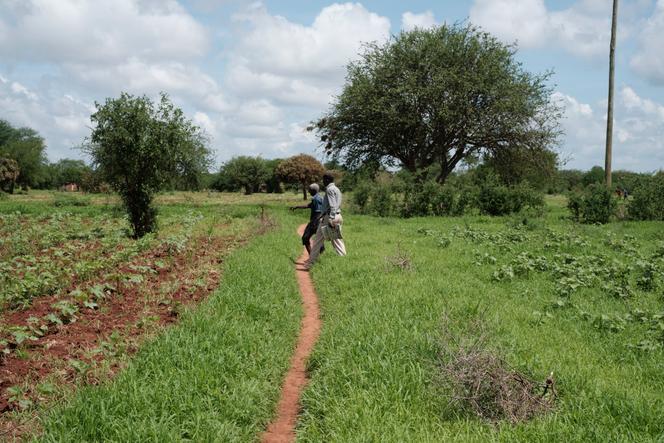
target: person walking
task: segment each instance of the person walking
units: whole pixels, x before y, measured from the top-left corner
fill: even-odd
[[[312,200],[308,205],[294,206],[290,207],[291,212],[300,209],[310,209],[310,220],[306,227],[302,236],[302,242],[309,254],[311,254],[310,240],[316,233],[322,219],[323,212],[323,199],[319,192],[319,185],[315,183],[309,184],[309,191],[312,196]],[[320,251],[323,252],[324,248]]]
[[[341,215],[342,194],[338,187],[334,184],[334,177],[328,172],[323,175],[323,184],[325,188],[325,197],[323,198],[322,221],[319,225],[309,257],[302,266],[308,271],[318,258],[326,240],[331,242],[336,253],[341,256],[346,256],[346,251],[345,244],[343,239],[342,230],[343,219]]]

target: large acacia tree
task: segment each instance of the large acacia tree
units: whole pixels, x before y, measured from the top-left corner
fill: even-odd
[[[186,179],[203,174],[210,162],[210,153],[200,129],[184,116],[183,112],[172,104],[167,95],[162,93],[160,101],[156,104],[146,96],[136,97],[123,92],[118,99],[107,99],[104,104],[96,103],[96,111],[91,117],[94,127],[84,150],[92,157],[93,163],[101,175],[120,195],[128,213],[135,237],[140,237],[156,229],[156,211],[152,204],[153,195],[176,176]]]
[[[349,64],[345,86],[327,113],[309,128],[316,131],[328,155],[342,159],[351,169],[367,161],[403,167],[415,174],[436,165],[438,183],[442,183],[462,160],[469,156],[513,149],[551,149],[558,139],[560,111],[553,101],[548,81],[551,73],[535,74],[527,72],[515,58],[516,47],[503,44],[490,35],[470,25],[455,24],[403,32],[384,44],[368,44],[358,60]]]

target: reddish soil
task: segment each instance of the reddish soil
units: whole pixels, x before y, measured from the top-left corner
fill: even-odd
[[[49,401],[34,389],[41,382],[47,381],[72,385],[76,383],[97,383],[114,375],[126,360],[125,356],[135,351],[142,338],[159,331],[164,326],[176,321],[182,306],[200,301],[218,287],[220,279],[219,265],[225,254],[248,239],[248,234],[242,238],[232,237],[203,237],[192,239],[183,251],[173,254],[161,248],[146,251],[128,263],[122,264],[97,280],[73,284],[70,289],[86,289],[98,284],[115,285],[115,290],[108,290],[106,299],[98,301],[99,307],[95,309],[88,308],[69,297],[45,296],[34,299],[32,304],[27,310],[6,312],[0,320],[2,325],[27,326],[29,317],[41,319],[38,325],[46,323],[44,316],[58,311],[51,306],[62,299],[69,300],[79,308],[75,321],[61,325],[49,324],[47,332],[36,340],[23,342],[20,353],[14,351],[7,355],[0,355],[0,435],[17,434],[15,423],[3,413],[17,409],[19,404],[10,400],[7,387],[19,385],[26,387],[24,398],[34,402]],[[141,274],[142,282],[108,280],[118,275],[131,276]],[[82,373],[70,364],[72,360],[82,362],[91,369]],[[1,338],[11,338],[5,332]]]
[[[290,368],[284,380],[277,409],[277,416],[264,433],[261,440],[265,443],[280,443],[291,442],[295,440],[295,428],[297,417],[300,407],[300,396],[308,381],[306,370],[306,362],[320,334],[321,324],[318,301],[309,273],[300,267],[296,267],[296,275],[304,307],[304,314],[296,348],[291,360]],[[304,251],[299,259],[299,265],[308,257]],[[298,234],[302,235],[305,225],[301,225],[298,230]]]

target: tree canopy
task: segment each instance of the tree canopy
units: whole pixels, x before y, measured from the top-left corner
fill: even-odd
[[[280,163],[276,169],[276,173],[284,182],[289,183],[300,184],[303,192],[303,198],[307,200],[307,188],[309,184],[321,180],[322,176],[325,172],[324,166],[312,156],[304,154],[300,154],[289,158]]]
[[[146,96],[137,97],[123,92],[120,97],[115,99],[108,98],[103,104],[95,103],[96,111],[91,117],[94,127],[84,150],[89,154],[102,177],[119,193],[129,214],[135,237],[140,237],[156,229],[156,212],[152,205],[152,197],[167,183],[175,177],[192,180],[201,175],[207,168],[210,162],[210,153],[200,129],[184,116],[183,111],[174,106],[166,94],[162,93],[160,101],[155,104]]]
[[[349,64],[345,86],[327,113],[309,128],[316,131],[327,154],[341,159],[350,167],[369,161],[377,161],[387,165],[400,166],[414,173],[437,164],[437,182],[442,183],[462,160],[472,155],[516,149],[549,150],[556,144],[559,133],[559,110],[553,101],[548,83],[550,73],[538,75],[527,72],[515,58],[516,49],[470,25],[455,24],[403,32],[384,44],[368,44],[359,60]]]
[[[24,187],[33,187],[37,185],[42,178],[47,161],[45,153],[46,146],[43,139],[35,130],[26,127],[16,128],[4,120],[0,120],[0,157],[11,159],[17,162],[20,173],[15,182]]]
[[[223,190],[235,190],[244,189],[245,194],[249,195],[260,190],[261,186],[265,185],[271,176],[269,165],[265,160],[259,157],[241,156],[237,156],[223,164],[220,171],[217,187]]]
[[[9,193],[13,193],[16,181],[20,173],[20,170],[17,162],[13,159],[5,158],[0,157],[0,191],[4,191]]]
[[[51,165],[50,169],[52,185],[56,187],[60,187],[68,183],[75,183],[81,185],[86,175],[91,173],[92,169],[81,160],[67,159],[62,159]]]

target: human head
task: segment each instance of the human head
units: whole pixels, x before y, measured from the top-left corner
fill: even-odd
[[[313,183],[309,185],[309,190],[311,195],[314,195],[318,193],[319,191],[319,186],[317,183]]]
[[[324,186],[326,186],[334,182],[334,178],[332,174],[330,172],[326,172],[323,176],[323,182]]]

